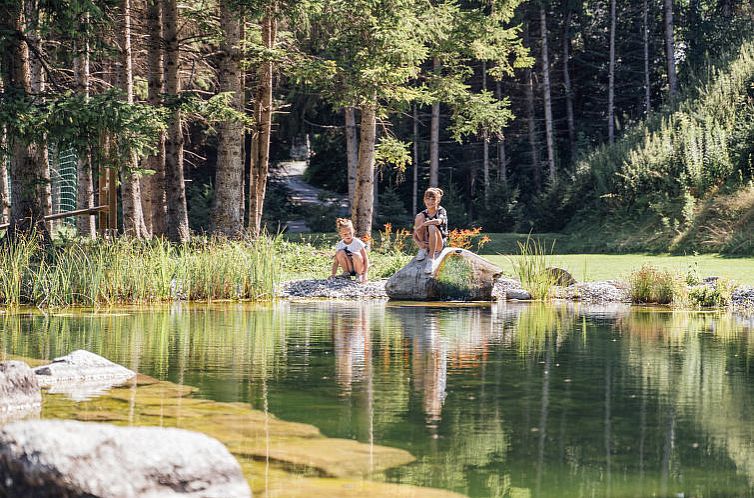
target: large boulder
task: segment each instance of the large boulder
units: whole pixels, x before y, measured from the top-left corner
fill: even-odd
[[[42,388],[49,388],[49,393],[56,393],[65,394],[77,401],[82,401],[101,394],[114,386],[120,385],[136,376],[136,373],[101,356],[84,350],[77,350],[65,356],[54,359],[52,363],[33,369]]]
[[[72,421],[38,420],[12,423],[0,429],[0,496],[11,496],[19,498],[64,498],[81,497],[114,498],[137,497],[141,498],[174,497],[209,498],[250,498],[251,493],[237,461],[220,442],[202,434],[179,429],[151,427],[118,427],[111,425]]]
[[[18,361],[0,362],[0,422],[39,414],[41,407],[41,391],[37,380],[31,368],[25,363]]]
[[[428,273],[427,268],[431,264],[427,258],[420,261],[415,258],[388,279],[385,289],[389,299],[422,301],[451,299],[468,300],[490,300],[495,279],[502,275],[502,269],[468,250],[456,248],[445,248],[435,261]]]

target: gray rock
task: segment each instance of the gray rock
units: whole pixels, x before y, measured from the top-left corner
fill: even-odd
[[[546,270],[550,275],[555,285],[563,287],[567,287],[576,284],[577,282],[573,276],[566,270],[561,268],[554,267],[546,268]]]
[[[18,361],[9,361],[0,363],[0,422],[18,419],[39,414],[41,407],[41,391],[37,380],[31,368],[25,363]]]
[[[733,308],[747,310],[754,310],[754,287],[742,286],[733,291],[731,297],[731,305]]]
[[[532,298],[531,294],[527,290],[520,288],[516,289],[512,288],[505,291],[505,300],[531,300]]]
[[[110,425],[69,421],[39,420],[13,423],[0,429],[0,496],[11,496],[21,498],[70,498],[74,497],[123,498],[189,497],[194,498],[239,498],[250,497],[251,493],[237,461],[221,443],[205,435],[179,429],[151,427],[118,427]]]
[[[114,363],[96,354],[83,350],[77,350],[64,357],[55,358],[52,363],[34,369],[40,386],[44,388],[49,388],[51,393],[58,393],[65,394],[77,401],[82,401],[101,394],[114,386],[120,385],[134,377],[136,373],[120,365]]]
[[[628,285],[622,282],[616,281],[595,281],[593,282],[582,282],[569,287],[568,290],[572,291],[569,298],[575,300],[592,303],[626,303],[631,301]]]
[[[418,301],[441,300],[451,298],[469,300],[491,300],[494,282],[503,273],[500,268],[468,250],[456,248],[445,248],[432,264],[428,258],[420,261],[415,258],[388,279],[385,289],[389,299]]]

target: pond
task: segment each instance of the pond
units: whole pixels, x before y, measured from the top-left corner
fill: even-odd
[[[59,356],[82,347],[157,379],[199,388],[195,396],[226,403],[229,411],[239,409],[236,401],[285,421],[314,425],[324,436],[407,450],[417,459],[368,477],[383,482],[445,489],[470,496],[746,496],[754,493],[754,371],[750,361],[754,344],[754,319],[735,315],[621,307],[588,307],[569,304],[428,305],[369,303],[282,303],[266,306],[227,304],[125,310],[119,313],[9,314],[0,318],[0,354],[42,359]],[[267,458],[262,469],[257,457],[246,473],[267,472],[252,487],[271,496],[295,495],[283,486],[274,487],[276,460]],[[75,410],[47,394],[43,416],[71,416],[95,401],[80,401]],[[280,464],[280,471],[313,478],[311,469]],[[126,404],[108,410],[130,410]],[[412,488],[407,496],[422,495]]]

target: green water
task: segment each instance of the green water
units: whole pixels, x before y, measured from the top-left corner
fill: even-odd
[[[536,305],[436,306],[368,304],[284,303],[273,306],[224,305],[133,310],[118,314],[3,315],[0,319],[0,353],[48,359],[82,347],[154,377],[201,388],[199,395],[219,401],[243,401],[285,419],[313,424],[328,436],[347,438],[406,449],[418,458],[415,463],[388,471],[388,481],[443,488],[474,496],[754,496],[754,372],[750,364],[754,340],[754,319],[727,315],[621,308],[588,308]]]

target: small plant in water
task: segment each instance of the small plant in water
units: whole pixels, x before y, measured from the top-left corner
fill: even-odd
[[[648,303],[661,304],[682,304],[686,299],[686,286],[685,279],[677,273],[669,270],[662,270],[649,265],[645,265],[630,275],[629,280],[630,292],[631,298],[634,303],[644,304]]]
[[[519,251],[519,257],[511,260],[514,272],[520,281],[523,288],[527,290],[535,300],[542,300],[547,299],[550,295],[551,290],[557,283],[558,279],[556,274],[547,270],[551,265],[551,255],[554,244],[548,251],[545,245],[538,240],[532,240],[529,236],[524,243],[518,241]]]

